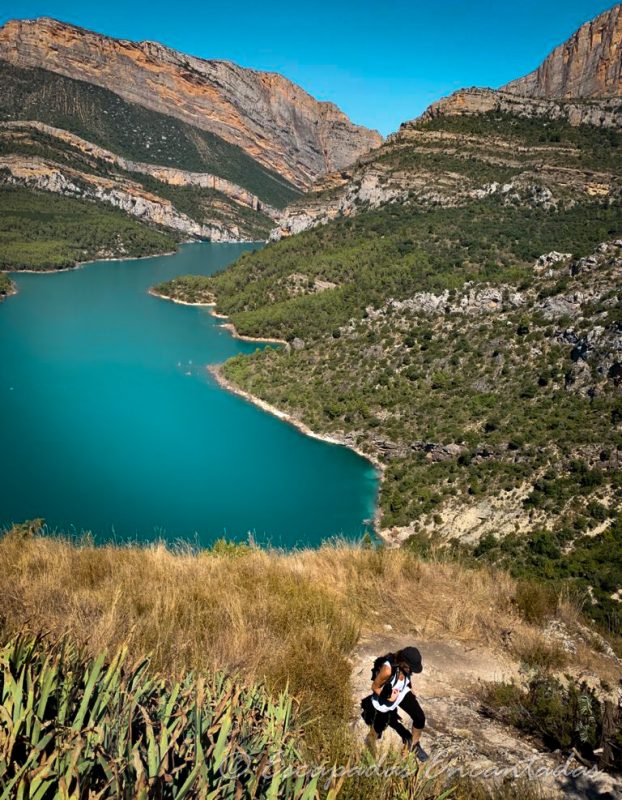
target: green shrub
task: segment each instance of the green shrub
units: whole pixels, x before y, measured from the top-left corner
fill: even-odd
[[[480,689],[480,697],[487,712],[493,716],[522,730],[537,735],[550,750],[560,749],[567,752],[574,748],[589,758],[595,759],[594,753],[603,743],[602,707],[595,691],[584,683],[577,684],[568,675],[565,682],[548,675],[537,675],[529,681],[526,690],[512,684],[486,683]],[[616,767],[622,766],[622,751]]]
[[[541,581],[529,579],[524,579],[517,582],[516,595],[516,603],[521,616],[528,622],[541,624],[547,619],[555,615],[558,604],[558,593],[554,587]]]

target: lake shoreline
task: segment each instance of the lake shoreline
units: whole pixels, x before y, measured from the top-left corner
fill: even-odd
[[[200,244],[199,240],[190,239],[181,241],[176,249],[151,254],[142,256],[115,256],[89,259],[89,260],[76,262],[73,266],[47,269],[10,269],[4,268],[0,269],[0,273],[9,274],[53,274],[73,271],[91,263],[139,260],[169,256],[179,253],[179,246],[188,244]],[[208,242],[212,244],[265,244],[266,240],[240,240],[231,242]]]
[[[4,294],[0,295],[0,303],[6,300],[10,297],[14,296],[18,294],[18,289],[16,284],[11,280],[11,286],[8,291]]]
[[[246,400],[266,412],[291,425],[305,435],[323,442],[348,448],[371,464],[376,471],[380,487],[384,478],[386,467],[375,457],[363,451],[344,437],[338,435],[322,434],[311,429],[308,425],[289,413],[278,408],[236,385],[222,374],[222,364],[207,365],[208,371],[220,387]],[[386,544],[393,544],[382,528],[380,522],[380,510],[377,498],[376,499],[372,525],[375,535]]]
[[[0,269],[0,273],[8,275],[30,274],[43,275],[55,274],[75,271],[82,268],[87,265],[95,263],[134,260],[141,260],[166,256],[174,255],[180,251],[176,250],[144,256],[138,256],[133,259],[126,257],[109,257],[77,262],[72,266],[66,267],[47,269]],[[17,284],[13,281],[12,282],[14,289],[6,294],[1,300],[5,300],[9,297],[18,294]],[[179,244],[185,244],[190,242],[183,242]]]
[[[227,315],[221,314],[215,311],[216,302],[194,302],[186,301],[173,297],[159,293],[153,287],[148,290],[149,295],[178,304],[188,306],[202,307],[210,309],[209,312],[214,318],[225,320],[230,318]],[[244,341],[270,344],[274,343],[283,345],[287,348],[291,347],[286,340],[275,338],[254,337],[240,334],[233,323],[228,322],[219,326],[229,331],[233,338]]]
[[[374,495],[370,500],[374,507],[362,512],[361,517],[365,516],[365,525],[380,541],[388,541],[381,530],[378,500],[378,489],[383,479],[385,467],[373,456],[361,451],[353,441],[340,434],[333,435],[316,432],[294,416],[268,403],[238,387],[224,377],[220,370],[221,364],[207,367],[219,386],[224,390],[237,395],[252,403],[262,410],[293,426],[302,434],[326,443],[349,448],[374,468]],[[180,305],[204,307],[214,319],[222,320],[224,324],[214,324],[214,329],[224,328],[232,338],[248,342],[255,342],[259,345],[275,345],[284,346],[289,352],[291,345],[286,340],[277,338],[255,337],[240,334],[228,316],[217,312],[215,299],[211,301],[211,294],[205,293],[210,302],[191,302],[162,294],[147,286],[146,292],[152,296],[165,300],[169,300]],[[55,269],[6,269],[0,271],[16,275],[20,273],[33,274],[52,274],[75,271],[89,264],[108,261],[140,261],[178,254],[181,248],[175,250],[136,257],[108,257],[77,262],[73,265]],[[18,293],[17,284],[11,280],[11,288],[1,300]],[[372,477],[367,469],[367,481]],[[366,470],[360,464],[358,469]]]
[[[291,345],[285,340],[276,338],[254,337],[240,334],[233,323],[229,322],[227,323],[223,323],[220,327],[229,331],[233,338],[244,341],[271,344],[271,343],[283,345],[288,351]],[[226,315],[219,315],[212,311],[212,315],[221,319],[227,319]]]
[[[378,492],[384,479],[385,465],[373,456],[363,451],[345,437],[319,433],[313,430],[303,422],[292,415],[272,405],[238,386],[233,383],[222,374],[222,364],[207,365],[208,370],[221,388],[239,396],[266,412],[291,425],[305,435],[329,444],[347,447],[372,465],[376,471],[379,483]],[[149,295],[182,305],[208,308],[210,315],[218,319],[230,319],[227,315],[221,314],[215,311],[216,301],[208,302],[190,302],[158,293],[153,287],[148,290]],[[289,350],[291,345],[286,340],[274,338],[251,337],[239,333],[233,323],[228,322],[219,326],[229,331],[230,335],[240,340],[268,344],[279,344],[284,346]],[[376,497],[372,526],[376,536],[386,544],[393,545],[392,540],[382,531],[378,498]]]
[[[173,250],[142,256],[130,257],[132,256],[95,258],[89,260],[76,262],[73,266],[47,269],[1,269],[0,272],[7,274],[12,274],[16,275],[23,274],[31,274],[44,275],[71,272],[90,264],[104,262],[112,262],[136,260],[142,260],[167,256],[174,255],[180,251]],[[183,242],[180,244],[185,244],[190,242]]]
[[[152,286],[147,291],[148,294],[159,299],[167,300],[176,304],[194,307],[212,307],[216,304],[213,302],[194,302],[186,301],[157,292]]]

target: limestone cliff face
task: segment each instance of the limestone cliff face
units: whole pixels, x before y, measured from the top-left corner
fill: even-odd
[[[106,203],[144,222],[178,231],[190,239],[206,239],[216,242],[230,242],[243,240],[236,227],[229,228],[215,222],[211,224],[201,224],[176,209],[171,202],[144,190],[141,186],[130,181],[112,180],[76,170],[38,157],[27,158],[11,155],[0,157],[0,182],[82,199]]]
[[[79,151],[109,164],[117,166],[126,171],[149,175],[162,182],[177,186],[194,186],[215,190],[228,197],[236,203],[255,211],[259,211],[275,220],[279,219],[281,212],[260,200],[257,196],[232,182],[210,173],[197,173],[160,165],[148,164],[127,159],[88,141],[72,133],[37,121],[12,121],[0,123],[0,134],[3,130],[14,131],[38,131],[67,144]]]
[[[535,71],[504,86],[504,90],[535,97],[557,98],[622,97],[622,4],[616,6],[581,26],[570,39],[557,47]]]
[[[543,97],[529,97],[501,90],[470,88],[460,90],[430,105],[426,111],[416,120],[404,123],[400,130],[437,117],[444,116],[476,115],[490,112],[511,114],[525,118],[542,117],[552,120],[562,120],[574,126],[585,124],[609,128],[622,128],[622,106],[618,99],[555,100]]]
[[[381,136],[376,132],[353,124],[334,104],[317,101],[298,86],[280,75],[242,68],[230,62],[201,59],[186,55],[153,42],[133,42],[114,39],[43,17],[35,20],[12,20],[0,28],[0,58],[20,67],[39,67],[109,89],[128,101],[177,118],[215,134],[240,147],[259,162],[276,171],[299,186],[305,187],[322,174],[346,166],[363,153],[381,143]]]

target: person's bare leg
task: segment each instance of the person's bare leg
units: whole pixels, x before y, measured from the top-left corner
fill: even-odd
[[[369,732],[366,738],[366,744],[371,754],[375,757],[377,754],[377,742],[379,738],[374,729],[375,728],[370,728]]]
[[[413,727],[412,730],[412,739],[411,746],[413,747],[420,741],[423,730]]]

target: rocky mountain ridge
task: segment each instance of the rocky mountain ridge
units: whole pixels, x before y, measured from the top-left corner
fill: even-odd
[[[381,138],[378,133],[353,124],[334,104],[317,101],[297,85],[275,73],[265,73],[240,67],[230,62],[200,59],[173,50],[158,43],[117,40],[48,18],[31,20],[11,20],[0,29],[0,59],[20,67],[39,67],[109,89],[128,101],[188,122],[242,148],[254,159],[279,173],[300,187],[307,186],[323,173],[346,166],[364,152],[380,144]]]
[[[88,156],[128,172],[148,175],[162,182],[177,186],[195,186],[214,190],[223,194],[237,203],[254,211],[260,211],[275,220],[280,216],[280,212],[263,201],[256,195],[230,181],[209,173],[200,173],[163,166],[134,161],[127,159],[71,133],[37,121],[15,121],[0,123],[0,138],[3,131],[19,135],[19,132],[37,131],[55,139]]]
[[[503,90],[533,97],[562,98],[620,97],[622,93],[622,5],[618,4],[580,27],[567,41],[555,48],[537,69],[525,76],[504,85]]]
[[[422,115],[401,125],[399,131],[389,136],[381,147],[364,155],[348,169],[334,172],[318,180],[309,194],[289,205],[270,237],[273,241],[330,221],[340,216],[349,216],[390,203],[407,201],[429,207],[436,205],[459,205],[497,191],[526,202],[550,202],[557,186],[571,182],[578,192],[608,196],[612,176],[597,175],[588,168],[569,175],[561,158],[552,170],[547,168],[547,153],[535,142],[518,142],[520,156],[517,160],[516,143],[507,135],[516,119],[529,120],[542,127],[542,137],[552,143],[557,125],[615,131],[622,130],[622,5],[618,5],[581,27],[567,42],[555,49],[538,70],[497,90],[477,87],[462,89],[431,104]],[[462,170],[429,169],[429,159],[412,159],[409,168],[403,169],[403,159],[394,158],[400,148],[431,157],[432,152],[449,163],[473,158],[515,171],[511,180],[482,181],[479,185],[465,179]],[[480,130],[476,124],[462,126],[450,122],[462,118],[495,119],[501,124]],[[569,168],[573,170],[581,155],[570,151]],[[532,162],[529,169],[524,169],[528,159]],[[554,134],[547,137],[547,128]]]
[[[473,87],[460,90],[431,104],[421,116],[414,120],[403,123],[400,129],[411,128],[422,122],[428,121],[441,116],[475,115],[488,113],[509,114],[525,118],[542,118],[550,121],[561,120],[573,126],[588,125],[599,127],[618,129],[622,128],[622,106],[617,98],[600,98],[554,99],[544,96],[521,96],[507,89],[499,90]]]
[[[0,183],[28,188],[80,199],[106,203],[144,222],[173,230],[190,239],[207,239],[217,242],[232,242],[241,240],[240,232],[237,228],[216,224],[202,224],[176,209],[171,202],[145,190],[141,185],[132,181],[106,178],[83,172],[36,157],[23,158],[15,155],[0,157]]]
[[[622,106],[612,99],[583,105],[527,99],[494,91],[473,89],[459,92],[431,106],[421,117],[406,123],[379,148],[364,156],[350,168],[327,176],[315,185],[315,191],[288,205],[271,234],[272,241],[298,233],[342,216],[349,217],[393,203],[403,203],[422,208],[463,206],[491,195],[499,195],[504,201],[553,208],[581,197],[614,198],[621,190],[617,163],[587,159],[585,145],[590,137],[607,142],[622,126]],[[585,125],[585,119],[598,120],[598,124]],[[593,133],[584,135],[589,128]]]

